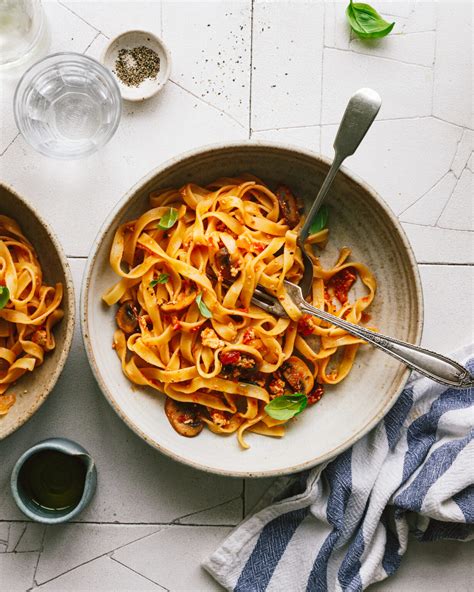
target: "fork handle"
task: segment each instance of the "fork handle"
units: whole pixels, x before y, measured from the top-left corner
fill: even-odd
[[[467,369],[452,359],[437,353],[370,330],[354,324],[304,302],[299,307],[301,311],[326,321],[371,344],[402,362],[409,367],[439,383],[456,388],[468,388],[474,386],[474,378]]]

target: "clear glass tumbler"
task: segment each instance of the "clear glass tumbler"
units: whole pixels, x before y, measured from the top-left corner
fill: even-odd
[[[14,97],[14,109],[15,119],[19,130],[27,142],[38,151],[48,156],[61,159],[71,159],[84,157],[94,152],[109,141],[117,129],[121,114],[121,96],[118,86],[111,73],[98,62],[90,57],[74,53],[58,53],[46,57],[27,70],[19,82]]]

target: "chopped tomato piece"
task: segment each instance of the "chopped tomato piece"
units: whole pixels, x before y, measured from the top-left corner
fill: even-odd
[[[219,358],[222,364],[225,365],[236,365],[240,360],[241,355],[240,352],[236,351],[225,351],[227,352],[222,352],[219,354]]]
[[[345,304],[347,301],[348,292],[356,280],[357,278],[354,268],[345,268],[336,274],[330,279],[329,284],[333,289],[336,297],[341,304]]]
[[[298,333],[304,336],[307,336],[313,334],[315,327],[311,315],[305,314],[298,322]]]
[[[252,342],[256,337],[254,329],[250,327],[245,332],[242,338],[242,343],[247,345],[248,344]]]
[[[324,389],[323,385],[321,385],[317,384],[316,386],[308,396],[308,404],[314,404],[318,402],[322,397],[324,394]]]

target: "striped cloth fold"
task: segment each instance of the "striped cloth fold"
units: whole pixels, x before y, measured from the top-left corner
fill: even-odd
[[[422,541],[445,539],[469,540],[474,537],[474,389],[456,390],[441,386],[428,379],[413,375],[400,397],[385,418],[367,435],[331,462],[297,475],[278,479],[265,495],[252,515],[235,529],[203,566],[223,587],[236,592],[290,592],[359,591],[394,574],[407,547],[409,533]],[[470,346],[453,355],[474,373],[474,347]]]

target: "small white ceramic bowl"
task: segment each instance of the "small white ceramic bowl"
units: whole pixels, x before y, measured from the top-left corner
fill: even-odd
[[[151,97],[160,91],[164,86],[169,78],[171,66],[171,60],[169,52],[163,41],[151,32],[139,30],[132,30],[123,33],[113,39],[105,49],[102,56],[102,62],[105,67],[111,71],[119,86],[122,98],[129,101],[142,101]],[[148,47],[157,53],[160,59],[160,69],[155,79],[146,79],[138,86],[128,86],[123,83],[117,75],[115,71],[115,65],[120,49],[131,49],[138,46],[144,46]]]

